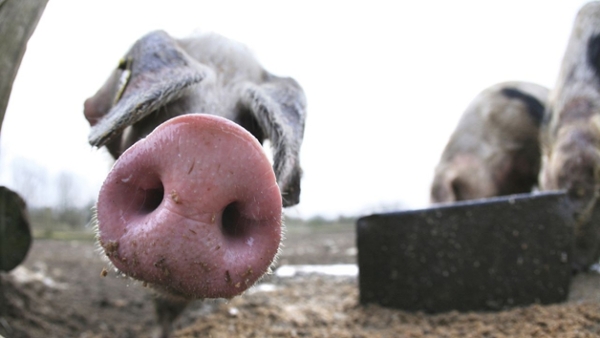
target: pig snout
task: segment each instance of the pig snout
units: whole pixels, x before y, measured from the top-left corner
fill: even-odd
[[[162,124],[144,139],[140,140],[121,155],[106,179],[100,192],[97,207],[98,239],[106,255],[118,270],[129,276],[171,293],[190,298],[229,298],[238,295],[251,286],[268,271],[278,251],[281,237],[282,203],[280,192],[272,167],[256,138],[235,123],[217,116],[196,114],[176,117]]]

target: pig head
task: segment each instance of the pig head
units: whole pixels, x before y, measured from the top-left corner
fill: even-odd
[[[597,262],[600,255],[600,220],[594,218],[594,211],[597,206],[600,189],[600,2],[590,2],[581,8],[575,19],[574,25],[561,66],[558,79],[550,96],[549,105],[546,111],[546,122],[542,131],[543,161],[540,176],[540,189],[545,190],[566,189],[573,207],[576,241],[572,261],[574,270],[585,270],[592,264]]]
[[[121,60],[106,82],[95,95],[84,102],[84,114],[91,126],[89,144],[98,147],[105,146],[116,161],[101,190],[97,207],[100,244],[111,261],[123,273],[185,298],[228,298],[243,292],[267,271],[277,252],[280,240],[281,208],[299,204],[301,170],[299,162],[299,151],[303,139],[306,101],[303,91],[295,80],[269,74],[256,60],[245,46],[214,34],[207,34],[185,39],[175,39],[162,31],[154,31],[139,39]],[[267,139],[271,144],[273,164],[266,158],[261,145]]]
[[[536,185],[540,164],[539,127],[542,120],[548,89],[538,85],[524,82],[506,82],[489,87],[478,95],[467,108],[450,138],[443,152],[439,163],[436,168],[430,194],[431,203],[443,203],[528,192]]]
[[[232,120],[247,130],[261,142],[267,139],[272,143],[274,163],[273,167],[282,193],[284,206],[292,206],[299,203],[301,170],[299,162],[299,154],[304,132],[306,102],[302,88],[291,78],[277,77],[265,71],[245,46],[215,34],[210,34],[178,40],[161,31],[155,31],[141,38],[121,60],[102,88],[84,103],[84,114],[92,127],[89,138],[90,144],[97,147],[106,146],[113,157],[118,158],[122,152],[166,120],[179,115],[196,113],[217,115]]]

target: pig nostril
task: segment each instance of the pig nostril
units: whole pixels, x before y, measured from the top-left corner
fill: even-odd
[[[153,211],[158,208],[162,201],[164,196],[164,188],[161,184],[161,186],[157,188],[143,190],[143,199],[140,207],[140,211],[147,214]]]
[[[243,220],[240,213],[239,208],[236,202],[231,202],[224,210],[222,216],[222,231],[225,236],[232,238],[237,238],[242,237],[244,233]]]

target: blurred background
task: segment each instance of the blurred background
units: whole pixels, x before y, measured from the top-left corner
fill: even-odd
[[[305,219],[329,219],[358,216],[375,212],[420,208],[427,205],[433,171],[448,138],[469,102],[483,89],[498,82],[513,80],[531,81],[552,88],[576,12],[586,1],[409,1],[328,2],[306,1],[180,1],[52,0],[48,4],[27,49],[15,82],[4,122],[0,144],[0,183],[21,193],[34,213],[52,215],[64,224],[83,224],[88,220],[99,189],[113,162],[105,149],[94,149],[86,143],[89,126],[83,116],[83,102],[99,88],[134,41],[151,30],[163,29],[177,38],[200,32],[215,32],[246,44],[268,71],[277,75],[293,77],[304,87],[308,103],[308,116],[301,160],[303,174],[301,204],[286,211],[289,217]]]

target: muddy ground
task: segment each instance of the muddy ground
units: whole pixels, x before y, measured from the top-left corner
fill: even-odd
[[[198,301],[189,306],[176,323],[175,337],[600,337],[600,276],[596,274],[576,276],[573,282],[568,303],[546,306],[535,305],[496,313],[450,313],[435,315],[412,313],[375,306],[358,306],[358,289],[356,277],[338,277],[314,275],[302,275],[291,278],[267,277],[262,286],[230,301]],[[104,279],[99,275],[106,266],[90,240],[43,240],[37,239],[24,265],[7,275],[1,276],[7,304],[4,315],[0,317],[0,335],[7,337],[152,337],[156,332],[151,294],[141,284],[117,277],[112,270]],[[356,262],[354,227],[350,225],[328,228],[292,228],[288,232],[283,253],[278,264],[323,264]]]

